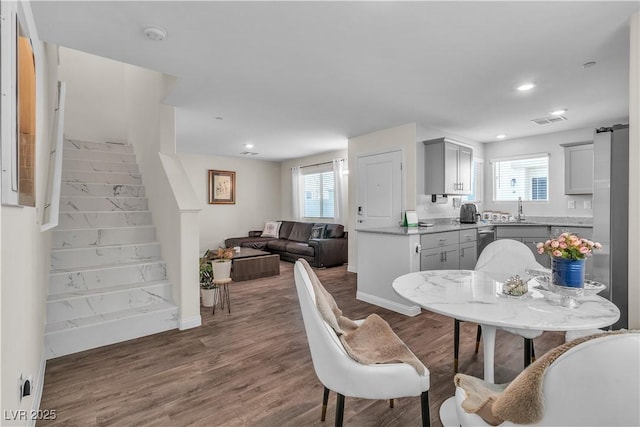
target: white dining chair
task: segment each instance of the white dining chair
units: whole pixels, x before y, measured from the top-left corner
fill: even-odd
[[[528,277],[527,270],[547,271],[547,269],[536,261],[535,257],[529,247],[520,241],[509,239],[499,239],[486,246],[479,256],[474,270],[485,272],[500,281],[505,281],[516,274],[523,278]],[[528,366],[535,357],[535,352],[532,339],[541,335],[543,331],[511,328],[500,328],[506,331],[524,337],[524,367]],[[458,372],[459,338],[460,320],[454,319],[454,372]],[[477,354],[481,335],[481,328],[478,324],[475,351]]]
[[[321,421],[325,420],[329,391],[337,392],[335,426],[342,426],[345,397],[352,397],[368,399],[390,400],[401,397],[420,396],[422,425],[426,426],[430,425],[428,390],[430,386],[429,370],[425,367],[422,375],[417,372],[415,368],[405,363],[372,364],[372,365],[361,364],[350,357],[336,333],[322,317],[316,305],[316,296],[308,273],[300,260],[294,264],[294,275],[297,292],[314,369],[318,378],[324,387]]]
[[[640,426],[640,420],[640,331],[618,334],[602,333],[565,351],[545,369],[542,378],[542,417],[528,426]],[[468,396],[463,388],[456,386],[455,403],[458,425],[463,427],[496,425],[488,423],[476,413],[468,413],[461,405]],[[536,362],[519,375],[529,375],[531,370],[541,370],[543,365]],[[500,426],[510,426],[523,425],[506,420]],[[495,406],[500,403],[495,403],[490,413],[496,414]]]

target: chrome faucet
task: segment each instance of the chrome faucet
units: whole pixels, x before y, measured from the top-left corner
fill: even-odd
[[[522,198],[520,197],[519,196],[517,203],[517,214],[516,221],[519,222],[525,220],[525,216],[523,212]]]

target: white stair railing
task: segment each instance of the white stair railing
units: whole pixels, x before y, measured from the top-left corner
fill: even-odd
[[[65,93],[66,95],[65,83],[58,81],[58,102],[55,112],[52,130],[51,143],[52,148],[50,152],[47,185],[41,230],[42,232],[52,229],[58,225],[62,171],[64,122],[65,108]]]

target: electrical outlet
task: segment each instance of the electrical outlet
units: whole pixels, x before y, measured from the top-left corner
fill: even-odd
[[[569,200],[568,203],[568,208],[571,209],[575,209],[575,200]]]
[[[586,209],[592,209],[592,201],[591,201],[588,200],[583,202],[583,208]]]

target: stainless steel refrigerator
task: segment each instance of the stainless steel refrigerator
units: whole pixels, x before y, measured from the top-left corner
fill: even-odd
[[[611,300],[621,311],[620,321],[613,325],[613,329],[628,328],[628,225],[629,217],[628,204],[629,184],[629,134],[628,124],[596,129],[594,136],[594,177],[593,210],[593,241],[600,242],[603,246],[602,251],[594,251],[593,261],[593,279],[604,284],[609,286],[601,295]]]

